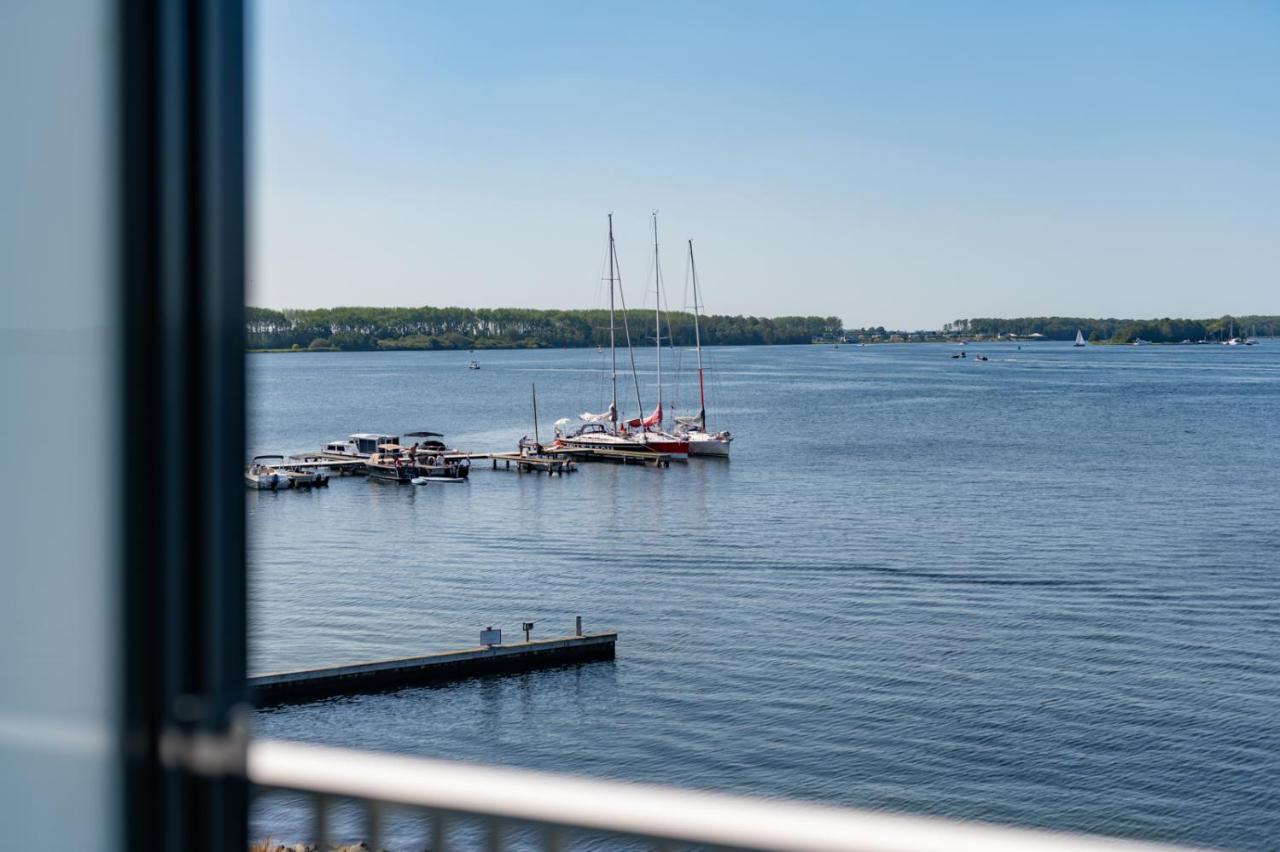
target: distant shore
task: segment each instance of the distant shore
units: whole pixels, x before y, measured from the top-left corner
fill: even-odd
[[[474,351],[508,349],[589,348],[610,345],[611,314],[606,310],[544,310],[513,308],[482,309],[425,307],[413,308],[350,307],[281,311],[252,307],[246,309],[246,350],[253,352],[342,351]],[[940,330],[890,330],[882,326],[850,328],[837,316],[792,316],[696,315],[673,310],[662,315],[661,339],[676,346],[743,346],[763,345],[1000,342],[1069,342],[1081,335],[1089,344],[1174,344],[1245,342],[1255,338],[1280,336],[1280,315],[1228,315],[1211,319],[1130,319],[1071,317],[969,318],[944,324]],[[651,345],[654,338],[654,314],[649,308],[613,312],[613,336],[618,344]]]

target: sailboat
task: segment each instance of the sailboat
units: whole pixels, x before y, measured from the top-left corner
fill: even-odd
[[[676,433],[688,440],[688,455],[729,458],[732,435],[727,431],[712,433],[708,432],[706,426],[706,408],[703,369],[703,362],[700,339],[700,310],[699,295],[692,241],[688,240],[689,264],[693,290],[693,302],[695,326],[695,346],[697,354],[698,381],[700,408],[696,415],[675,418],[677,424]]]
[[[1077,329],[1077,333],[1073,347],[1084,347],[1086,343],[1081,330]]]
[[[687,460],[691,444],[687,438],[665,432],[662,428],[663,419],[662,372],[661,356],[662,350],[662,324],[661,307],[662,295],[656,211],[653,216],[655,286],[655,340],[657,391],[657,404],[649,416],[628,421],[628,427],[640,430],[632,434],[632,438],[653,451],[671,455],[674,460]]]
[[[574,429],[570,418],[559,419],[554,424],[555,446],[586,449],[643,450],[647,448],[619,430],[617,398],[617,368],[615,306],[615,294],[621,284],[610,212],[608,219],[610,372],[611,400],[607,411],[600,413],[583,412],[578,416],[582,423]],[[636,390],[638,410],[643,410],[639,405],[638,379],[636,380]],[[626,335],[630,352],[630,336],[627,328]],[[624,325],[626,320],[624,303]],[[633,379],[634,375],[634,355],[633,360]]]

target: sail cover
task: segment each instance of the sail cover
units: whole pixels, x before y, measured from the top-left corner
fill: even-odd
[[[674,418],[677,424],[688,427],[697,427],[701,429],[705,429],[705,412],[699,412],[697,415],[677,416]]]
[[[663,413],[661,403],[659,403],[652,413],[647,417],[643,419],[636,418],[628,422],[628,426],[635,428],[652,428],[661,424],[663,417]]]
[[[616,422],[616,409],[612,402],[607,412],[595,414],[588,412],[580,413],[579,418],[583,421],[589,423],[599,423],[599,424]]]

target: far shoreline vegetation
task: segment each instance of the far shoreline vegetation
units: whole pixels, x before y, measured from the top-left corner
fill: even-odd
[[[343,307],[327,309],[281,310],[246,308],[246,345],[250,352],[416,351],[557,348],[582,348],[609,345],[607,310],[581,310]],[[846,328],[839,317],[799,316],[762,317],[712,314],[700,317],[702,343],[707,346],[860,343],[919,343],[924,342],[1073,340],[1078,330],[1092,344],[1126,344],[1138,341],[1160,344],[1226,340],[1230,337],[1280,337],[1280,315],[1225,316],[1209,319],[1138,319],[1067,317],[978,318],[955,320],[939,330],[890,330],[880,327]],[[662,330],[677,346],[694,345],[693,313],[671,312],[664,315],[668,327]],[[625,312],[633,343],[652,342],[652,310],[634,309]],[[618,341],[623,341],[622,313],[618,312]]]
[[[609,345],[608,310],[544,310],[509,308],[484,309],[423,307],[417,308],[347,307],[327,309],[278,310],[250,307],[246,308],[246,341],[249,351],[360,351],[579,348]],[[759,345],[800,344],[843,334],[840,317],[790,316],[768,317],[712,315],[699,317],[703,345]],[[663,334],[681,347],[694,345],[694,316],[686,312],[665,312]],[[632,309],[625,312],[633,344],[652,342],[653,309]],[[617,342],[624,342],[623,311],[617,311]]]

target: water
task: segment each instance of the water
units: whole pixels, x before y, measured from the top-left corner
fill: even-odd
[[[588,627],[620,630],[617,662],[260,711],[256,729],[269,736],[949,816],[1241,848],[1273,848],[1280,839],[1280,531],[1280,342],[1251,347],[970,346],[963,361],[942,345],[714,349],[709,384],[711,426],[734,429],[733,462],[695,461],[666,470],[598,465],[561,479],[475,469],[467,486],[398,487],[349,477],[313,493],[247,493],[251,539],[252,666],[256,671],[411,654],[473,645],[480,627],[536,621],[535,635],[567,634],[577,613]],[[256,452],[303,451],[355,431],[435,429],[460,448],[509,450],[531,427],[530,382],[537,382],[544,441],[554,418],[607,407],[599,354],[582,351],[480,352],[481,371],[467,371],[468,352],[251,355],[251,446]],[[301,810],[287,802],[259,810],[258,833],[305,838]],[[687,376],[675,393],[684,409],[695,399]],[[635,398],[628,373],[619,396],[629,415]]]

